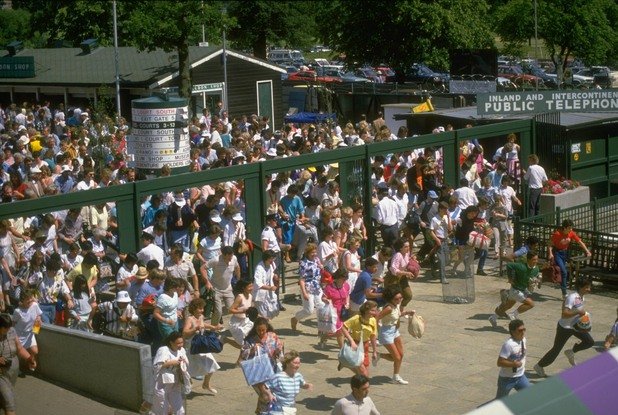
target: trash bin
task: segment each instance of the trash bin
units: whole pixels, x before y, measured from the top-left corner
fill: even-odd
[[[469,246],[463,246],[463,262],[458,263],[458,258],[457,247],[451,247],[451,260],[446,269],[448,284],[442,284],[443,301],[446,303],[463,304],[473,303],[475,299],[474,270],[474,248]]]

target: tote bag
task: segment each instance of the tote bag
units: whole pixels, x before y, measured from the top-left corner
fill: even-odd
[[[423,318],[416,313],[409,319],[408,328],[408,332],[412,337],[420,339],[424,333],[425,329],[425,323]]]
[[[324,306],[317,309],[318,331],[324,333],[332,333],[336,332],[337,314],[335,308],[329,303]]]
[[[248,385],[252,386],[256,384],[265,382],[273,377],[275,375],[270,358],[266,352],[260,353],[261,348],[258,347],[258,351],[254,357],[250,359],[242,361],[240,363],[244,376]]]
[[[211,331],[207,331],[202,333],[196,333],[191,341],[190,354],[194,355],[198,354],[209,353],[220,353],[223,348],[223,344],[220,339],[218,334]]]
[[[364,346],[361,332],[361,337],[357,345],[357,349],[353,350],[349,343],[346,341],[340,351],[338,357],[338,359],[342,366],[350,368],[354,368],[359,367],[362,365],[364,358]]]

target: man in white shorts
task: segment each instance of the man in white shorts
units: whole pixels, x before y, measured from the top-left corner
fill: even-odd
[[[506,301],[497,306],[493,314],[488,318],[493,327],[497,327],[497,320],[498,316],[507,317],[512,320],[517,319],[520,314],[534,307],[534,303],[530,296],[528,289],[531,280],[536,279],[540,273],[537,264],[538,260],[538,256],[536,252],[531,251],[527,253],[527,260],[525,263],[521,262],[513,262],[506,265],[511,285]],[[506,312],[517,303],[522,303],[512,314]]]

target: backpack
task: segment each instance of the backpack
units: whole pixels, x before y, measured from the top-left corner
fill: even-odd
[[[426,201],[422,202],[424,203],[422,211],[421,210],[420,218],[423,222],[427,223],[431,222],[430,221],[428,217],[428,214],[432,207],[434,202],[429,203]]]

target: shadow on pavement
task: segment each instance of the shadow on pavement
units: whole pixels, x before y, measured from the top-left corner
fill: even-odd
[[[488,325],[483,327],[475,328],[463,328],[468,331],[483,332],[501,332],[507,334],[509,333],[507,329],[499,324],[496,328],[492,327],[488,322]]]
[[[301,359],[302,362],[308,364],[314,364],[320,361],[322,361],[329,360],[329,356],[327,354],[310,351],[303,351],[299,352]]]
[[[313,397],[308,397],[304,399],[296,402],[306,406],[306,408],[310,410],[329,411],[333,408],[335,403],[339,398],[328,397],[324,395],[320,395]]]
[[[354,373],[348,369],[343,368],[339,373],[339,377],[333,377],[325,379],[326,383],[338,387],[347,386],[349,390],[350,380]],[[348,392],[347,391],[346,396]]]

